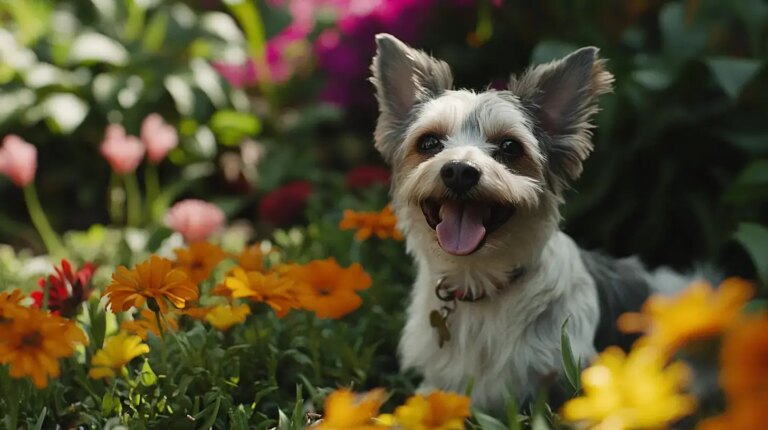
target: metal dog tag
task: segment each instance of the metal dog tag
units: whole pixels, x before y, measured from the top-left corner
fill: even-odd
[[[430,325],[437,331],[438,337],[438,344],[441,349],[446,342],[451,340],[451,334],[449,329],[447,325],[446,318],[437,310],[433,310],[430,314]]]

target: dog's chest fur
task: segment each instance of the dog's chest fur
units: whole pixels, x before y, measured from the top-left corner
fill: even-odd
[[[435,290],[438,277],[418,255],[419,271],[400,347],[403,367],[418,369],[424,376],[424,389],[436,388],[464,392],[471,382],[473,403],[482,408],[500,407],[507,392],[521,401],[532,396],[544,378],[561,373],[560,331],[565,320],[575,355],[584,362],[594,355],[593,339],[599,320],[598,298],[595,283],[582,262],[578,247],[564,234],[556,231],[546,245],[538,263],[527,269],[526,274],[498,295],[475,302],[458,302],[455,311],[448,318],[451,340],[439,348],[436,330],[430,324],[429,314],[444,304],[436,297]]]

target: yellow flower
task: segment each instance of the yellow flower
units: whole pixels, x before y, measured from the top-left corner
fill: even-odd
[[[161,334],[158,327],[156,315],[151,311],[143,308],[140,312],[140,317],[132,320],[126,320],[121,323],[120,330],[137,335],[144,341],[146,341],[149,333],[153,333],[156,337],[160,338]],[[174,331],[178,330],[178,324],[175,313],[170,313],[164,314],[164,318],[161,318],[161,323],[165,332]]]
[[[286,269],[285,276],[297,282],[297,296],[302,308],[312,311],[320,318],[330,318],[337,319],[357,309],[362,303],[362,299],[355,292],[369,288],[372,283],[370,276],[364,271],[361,265],[356,263],[347,268],[341,268],[333,257],[323,260],[316,260],[302,266],[294,265]]]
[[[397,240],[402,240],[404,236],[396,229],[397,220],[391,206],[389,205],[379,212],[358,212],[350,210],[345,210],[343,214],[343,219],[340,221],[339,228],[343,230],[357,230],[355,238],[361,241],[370,238],[373,234],[381,239],[385,239],[390,237]]]
[[[228,256],[222,249],[217,246],[207,242],[194,242],[186,248],[174,249],[177,259],[175,267],[185,271],[193,282],[199,283],[208,279],[216,266]]]
[[[374,419],[385,399],[385,392],[381,389],[376,389],[364,394],[356,394],[347,389],[340,389],[327,396],[324,406],[324,418],[318,425],[313,427],[318,430],[370,430],[385,429],[386,427],[375,424]]]
[[[72,321],[40,310],[18,306],[3,317],[5,322],[0,325],[0,364],[10,364],[10,376],[16,378],[29,376],[36,387],[41,389],[47,386],[49,376],[55,378],[60,375],[59,359],[73,355],[77,344],[87,344],[88,340],[82,330]]]
[[[166,298],[177,308],[184,308],[187,301],[197,300],[198,294],[197,287],[183,270],[173,268],[170,260],[153,255],[150,259],[138,264],[134,269],[130,270],[123,266],[118,267],[117,271],[112,275],[112,282],[105,290],[101,296],[108,296],[112,312],[125,311],[132,307],[140,307],[149,299],[156,303],[160,312],[167,313]]]
[[[619,328],[625,332],[645,332],[644,336],[638,340],[638,345],[654,346],[671,355],[691,340],[711,337],[719,334],[736,320],[745,304],[753,294],[751,284],[739,278],[729,278],[723,282],[717,290],[713,290],[711,286],[704,282],[695,282],[681,293],[674,297],[655,295],[649,298],[643,306],[642,313],[628,313],[621,316],[618,321]]]
[[[243,249],[241,253],[236,256],[237,264],[240,267],[245,271],[263,271],[264,269],[263,263],[264,255],[259,244],[254,244]]]
[[[396,408],[394,414],[386,414],[379,417],[378,422],[389,426],[394,426],[402,430],[461,430],[465,428],[464,422],[470,415],[470,398],[461,395],[439,391],[435,391],[426,396],[416,395],[409,398],[405,404]]]
[[[141,355],[149,352],[149,346],[143,343],[141,337],[122,332],[107,339],[103,348],[97,351],[92,360],[92,367],[88,374],[90,378],[95,379],[110,377],[114,377],[118,371],[128,364],[132,360]]]
[[[208,312],[205,318],[213,327],[220,331],[227,331],[232,325],[243,323],[250,313],[249,305],[243,304],[235,307],[228,305],[222,305],[214,307]]]
[[[298,308],[298,302],[293,291],[294,284],[290,280],[280,276],[276,273],[268,274],[252,271],[247,272],[236,266],[225,280],[225,285],[231,292],[232,298],[248,298],[255,302],[263,302],[267,304],[276,312],[277,316],[283,318],[291,308]]]
[[[606,430],[662,428],[667,424],[691,413],[695,408],[695,399],[680,392],[688,383],[689,371],[680,361],[665,367],[666,358],[652,347],[642,347],[633,349],[627,357],[620,348],[610,347],[601,353],[593,364],[582,372],[581,379],[585,395],[568,401],[563,408],[563,418],[572,421],[587,421],[592,428]]]
[[[725,393],[728,409],[723,415],[703,421],[697,428],[701,430],[747,430],[763,428],[768,420],[768,355],[768,314],[764,313],[759,316],[742,321],[726,334],[720,351],[722,369],[720,375],[720,383]]]

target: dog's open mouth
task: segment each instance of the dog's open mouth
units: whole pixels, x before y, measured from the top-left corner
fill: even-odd
[[[469,255],[482,247],[487,236],[504,224],[515,212],[515,205],[494,203],[471,200],[450,200],[440,201],[433,199],[422,200],[421,207],[426,221],[432,228],[436,230],[438,242],[441,248],[449,254],[460,256]]]

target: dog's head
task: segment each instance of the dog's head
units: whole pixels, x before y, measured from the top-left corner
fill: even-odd
[[[446,259],[485,259],[502,255],[523,260],[533,256],[555,229],[559,216],[557,208],[563,189],[582,172],[582,163],[591,151],[590,119],[597,110],[596,97],[611,89],[612,75],[605,70],[596,48],[583,48],[560,60],[531,68],[520,77],[512,77],[507,91],[476,92],[452,89],[452,74],[447,64],[406,45],[391,35],[383,34],[376,37],[378,50],[371,66],[380,112],[375,134],[375,146],[393,168],[393,202],[412,250],[423,250]]]

